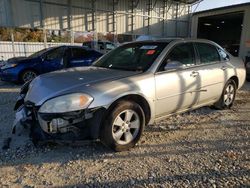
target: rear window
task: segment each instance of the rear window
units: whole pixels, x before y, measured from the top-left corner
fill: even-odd
[[[196,43],[196,46],[200,57],[200,61],[202,64],[206,64],[220,61],[220,57],[217,50],[215,46],[209,44],[203,43]]]

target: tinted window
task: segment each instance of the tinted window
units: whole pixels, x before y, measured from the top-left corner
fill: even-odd
[[[209,44],[203,43],[196,43],[196,45],[200,58],[200,62],[205,64],[213,62],[217,62],[220,61],[220,57],[216,48],[216,47],[213,46]]]
[[[62,58],[64,50],[64,48],[60,47],[62,48],[56,48],[49,51],[46,56],[48,61],[49,60],[50,60]]]
[[[98,42],[98,49],[100,50],[104,50],[104,43],[102,42]]]
[[[218,51],[220,56],[223,61],[228,61],[229,59],[229,55],[223,50],[219,48]]]
[[[71,49],[72,53],[72,57],[78,59],[85,58],[89,55],[88,54],[87,50],[79,48],[73,48]]]
[[[186,44],[181,44],[174,47],[167,56],[167,57],[164,61],[160,68],[160,71],[162,71],[169,66],[169,67],[173,68],[172,65],[176,66],[180,65],[182,67],[190,66],[195,65],[195,56],[194,49],[192,43],[184,43]],[[178,68],[177,66],[176,68]]]

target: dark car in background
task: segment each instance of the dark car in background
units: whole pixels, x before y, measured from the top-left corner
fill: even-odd
[[[100,52],[102,53],[106,53],[116,48],[117,46],[117,45],[109,41],[89,41],[87,42],[83,42],[83,47],[87,47],[91,49],[95,49]]]
[[[35,53],[28,57],[20,57],[12,58],[6,61],[4,65],[0,69],[0,77],[2,81],[20,82],[24,83],[35,78],[36,76],[41,74],[58,70],[65,68],[85,66],[89,66],[97,59],[102,56],[102,53],[88,48],[77,46],[61,46],[57,47],[53,47],[41,50]]]

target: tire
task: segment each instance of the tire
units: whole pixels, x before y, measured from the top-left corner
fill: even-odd
[[[35,71],[31,70],[26,70],[21,74],[21,78],[20,79],[22,83],[25,83],[29,81],[34,79],[37,75],[37,73]]]
[[[115,151],[124,151],[129,149],[135,146],[135,145],[139,140],[141,136],[145,126],[145,116],[144,112],[140,106],[136,103],[128,101],[119,101],[112,109],[108,114],[108,115],[104,121],[100,131],[100,138],[102,143]],[[126,122],[126,117],[128,118]]]
[[[219,101],[214,104],[214,108],[222,110],[223,109],[230,109],[233,105],[235,99],[237,87],[236,88],[236,84],[234,80],[230,79],[231,80],[228,80],[224,87],[222,94],[219,100]]]

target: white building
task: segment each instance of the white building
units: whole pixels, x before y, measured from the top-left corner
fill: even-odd
[[[108,32],[119,34],[124,34],[149,35],[169,37],[187,37],[189,33],[189,15],[191,8],[191,4],[198,0],[0,0],[0,26],[9,27],[42,28],[53,30],[89,31],[94,31],[103,33]]]

